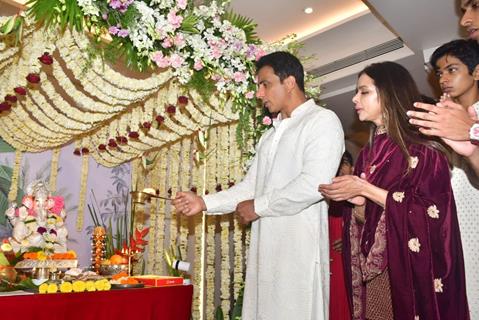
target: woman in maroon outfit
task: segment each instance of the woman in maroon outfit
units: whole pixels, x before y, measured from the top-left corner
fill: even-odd
[[[414,101],[420,101],[420,95],[414,81],[406,69],[396,63],[384,62],[368,66],[359,75],[356,94],[353,99],[359,120],[373,122],[373,133],[367,146],[361,151],[353,174],[335,178],[331,184],[318,187],[324,196],[336,201],[347,200],[355,206],[351,209],[345,208],[345,233],[343,250],[345,259],[353,319],[391,319],[402,320],[469,319],[466,295],[462,249],[454,199],[450,183],[450,173],[447,159],[440,144],[421,135],[416,129],[408,124],[407,111],[413,108]]]

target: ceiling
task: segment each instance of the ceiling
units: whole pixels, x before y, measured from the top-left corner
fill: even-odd
[[[357,73],[370,63],[388,60],[400,63],[410,70],[424,95],[436,96],[430,84],[435,82],[424,68],[425,56],[429,57],[433,49],[442,44],[455,38],[461,37],[460,28],[458,23],[460,15],[458,0],[372,0],[368,1],[352,0],[274,0],[267,1],[245,0],[232,0],[232,6],[236,12],[252,18],[258,23],[258,32],[261,38],[268,41],[279,40],[287,34],[297,33],[303,45],[302,54],[316,56],[305,68],[310,72],[331,64],[345,62],[346,66],[321,77],[322,94],[320,100],[337,113],[341,120],[349,141],[347,146],[356,150],[367,138],[367,126],[358,122],[351,100],[354,92]],[[404,43],[403,47],[351,65],[347,65],[355,61],[352,56],[367,58],[368,52],[380,45],[399,38]],[[307,7],[312,7],[315,11],[308,16],[302,11]]]
[[[434,48],[448,41],[462,36],[458,22],[460,14],[458,0],[315,0],[232,0],[231,5],[235,12],[251,18],[258,24],[257,32],[264,41],[272,42],[294,33],[303,45],[302,54],[306,56],[314,55],[313,59],[305,65],[307,70],[313,73],[326,67],[332,67],[339,70],[322,75],[320,83],[322,88],[321,100],[340,117],[351,147],[356,148],[365,142],[367,126],[358,123],[351,100],[355,87],[356,75],[363,68],[372,62],[389,60],[399,62],[410,70],[424,94],[435,96],[430,84],[435,82],[424,68],[425,56],[428,57]],[[10,15],[17,11],[10,4],[25,0],[0,0],[0,15]],[[403,46],[385,53],[377,50],[392,41],[399,42]],[[312,7],[314,13],[307,15],[303,12],[306,7]]]

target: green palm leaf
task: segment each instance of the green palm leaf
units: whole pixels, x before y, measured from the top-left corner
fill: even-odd
[[[82,31],[84,23],[84,13],[76,0],[30,0],[25,4],[29,7],[28,14],[34,18],[39,23],[47,28],[52,28],[59,25],[63,31],[68,27],[70,29],[74,29],[77,31]]]
[[[225,12],[223,16],[223,20],[228,20],[233,25],[238,28],[243,30],[245,33],[247,42],[256,44],[260,42],[260,40],[257,35],[256,31],[257,25],[252,19],[233,12],[234,11],[230,10]]]

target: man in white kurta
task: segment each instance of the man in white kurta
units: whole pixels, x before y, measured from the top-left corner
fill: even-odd
[[[257,153],[243,181],[225,191],[201,197],[205,204],[201,207],[211,214],[219,214],[236,211],[241,221],[246,221],[240,208],[242,204],[250,202],[255,214],[255,219],[252,223],[250,245],[248,253],[242,320],[287,320],[317,320],[328,319],[329,293],[329,252],[327,204],[317,190],[319,184],[330,183],[336,172],[344,149],[343,131],[339,120],[333,112],[318,106],[311,100],[302,99],[302,103],[295,105],[290,114],[280,113],[272,128],[263,135],[257,147]],[[179,194],[174,202],[178,211],[188,214],[189,210],[185,203],[191,204],[184,193]],[[272,96],[265,105],[270,109],[274,101]],[[261,88],[261,73],[259,72],[259,85]],[[266,103],[266,98],[258,97]]]

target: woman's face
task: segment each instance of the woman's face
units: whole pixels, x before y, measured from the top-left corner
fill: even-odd
[[[377,89],[372,78],[365,74],[362,74],[359,78],[357,84],[357,90],[355,95],[352,100],[355,105],[355,109],[358,115],[360,121],[369,121],[373,122],[376,126],[380,126],[384,124],[383,121],[381,106],[379,97],[377,93]]]

